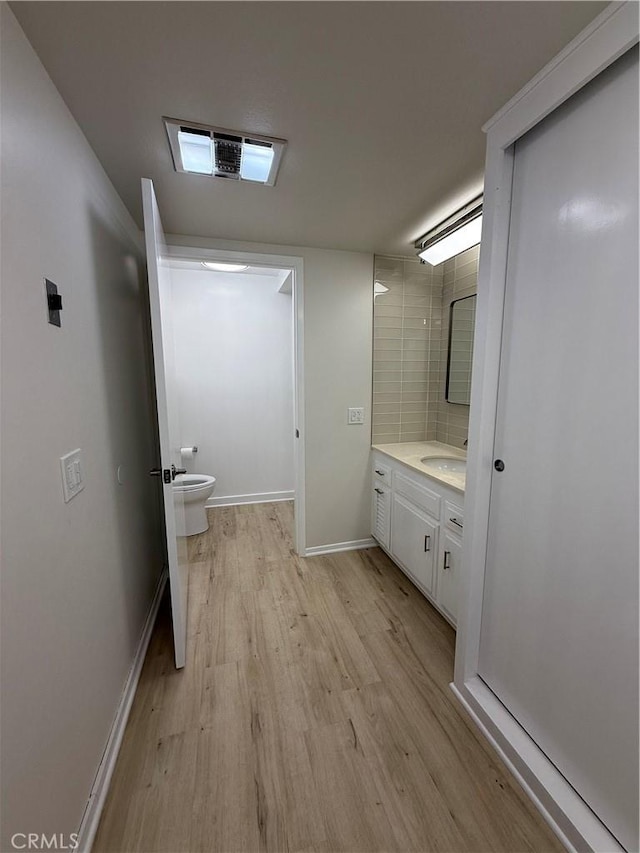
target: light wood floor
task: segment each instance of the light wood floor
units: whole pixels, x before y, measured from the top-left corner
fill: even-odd
[[[212,509],[210,531],[189,540],[191,566],[188,659],[184,671],[174,670],[168,606],[164,602],[152,639],[93,851],[170,851],[174,853],[252,851],[474,851],[559,851],[563,849],[498,759],[456,705],[448,687],[453,671],[454,632],[378,548],[301,560],[291,552],[292,505],[285,503]]]

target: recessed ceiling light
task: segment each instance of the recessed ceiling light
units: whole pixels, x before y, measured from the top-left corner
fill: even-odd
[[[241,132],[223,129],[192,122],[186,122],[165,117],[164,121],[176,171],[212,177],[251,182],[271,186],[275,184],[281,159],[286,145],[286,140],[253,134],[249,136]]]
[[[272,168],[274,157],[274,151],[272,146],[255,141],[247,142],[243,145],[240,169],[240,176],[242,179],[256,182],[266,183]]]
[[[211,141],[209,136],[182,130],[178,132],[178,139],[184,167],[186,171],[202,174],[212,174],[212,158]]]
[[[225,272],[240,272],[248,269],[249,265],[223,262],[201,262],[204,267],[210,270]]]

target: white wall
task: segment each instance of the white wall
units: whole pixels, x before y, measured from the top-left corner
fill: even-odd
[[[311,547],[364,539],[370,536],[369,462],[371,439],[373,274],[373,256],[369,254],[229,241],[218,241],[180,235],[168,235],[167,240],[170,245],[268,253],[301,257],[304,264],[304,345],[306,444],[306,546]],[[365,406],[365,425],[347,425],[348,406]]]
[[[187,471],[215,475],[217,483],[213,498],[218,500],[235,496],[259,496],[292,491],[294,487],[293,339],[292,296],[279,292],[281,277],[274,275],[214,272],[205,270],[173,268],[172,301],[177,384],[179,391],[182,445],[197,445],[199,449],[195,459],[186,463]]]
[[[5,3],[1,5],[2,185],[2,623],[2,746],[3,850],[9,850],[12,832],[70,833],[77,831],[161,570],[157,484],[146,473],[156,459],[150,404],[146,314],[142,297],[142,263],[136,228]],[[84,451],[86,488],[67,505],[63,501],[58,457],[78,446]],[[62,329],[47,324],[43,276],[57,282],[63,298]],[[124,466],[125,484],[116,483],[116,466]]]

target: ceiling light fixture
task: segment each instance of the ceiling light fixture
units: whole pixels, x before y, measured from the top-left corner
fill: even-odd
[[[269,186],[275,185],[280,164],[286,145],[286,140],[218,128],[193,122],[187,122],[165,117],[164,122],[176,171],[212,177],[251,182]]]
[[[202,266],[212,271],[227,272],[240,272],[249,268],[249,265],[226,262],[205,262],[201,262]]]
[[[435,266],[481,242],[482,216],[482,206],[483,196],[480,195],[430,231],[418,240],[414,245],[418,250],[418,256],[423,261]]]

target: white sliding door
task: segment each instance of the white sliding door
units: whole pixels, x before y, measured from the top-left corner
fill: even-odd
[[[638,847],[638,51],[634,48],[516,142],[495,450],[505,469],[493,473],[478,673],[618,840],[630,851]]]

